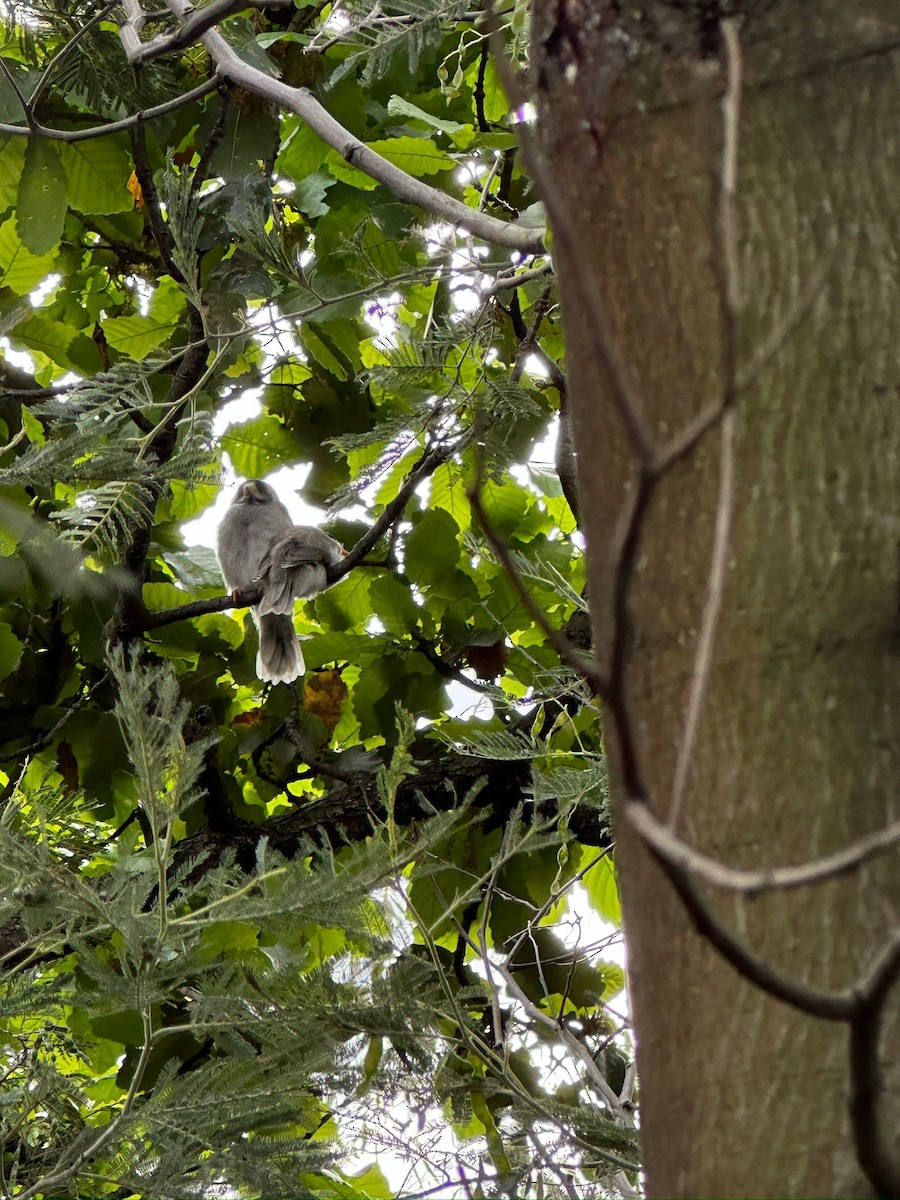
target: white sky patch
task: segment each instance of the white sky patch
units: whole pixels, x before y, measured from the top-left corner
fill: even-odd
[[[399,292],[394,292],[367,302],[364,307],[364,319],[380,337],[386,348],[392,348],[396,346],[396,309],[402,302],[403,298]]]
[[[479,694],[458,681],[452,680],[447,680],[445,687],[449,702],[447,711],[450,716],[463,720],[473,719],[490,720],[494,714],[494,705],[488,696]]]
[[[33,371],[34,367],[34,363],[31,357],[27,352],[15,349],[10,346],[9,338],[0,338],[0,347],[4,352],[4,356],[12,365],[29,372]]]
[[[30,293],[29,298],[31,305],[36,308],[40,306],[48,299],[58,286],[61,280],[61,275],[55,273],[48,276]]]
[[[137,296],[138,308],[140,315],[145,316],[148,314],[154,290],[147,281],[137,276],[129,276],[126,281]]]
[[[295,318],[284,316],[276,306],[268,304],[259,307],[250,314],[249,321],[268,360],[264,365],[264,370],[271,370],[279,358],[294,356],[304,363],[308,359],[295,333],[296,323]]]

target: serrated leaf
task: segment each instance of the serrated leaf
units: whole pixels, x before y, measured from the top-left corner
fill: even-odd
[[[606,855],[585,874],[582,882],[592,908],[606,921],[618,927],[621,925],[621,911],[614,865],[610,856]]]
[[[311,127],[301,120],[296,131],[280,152],[276,161],[276,169],[297,182],[306,179],[319,169],[329,151],[329,147]]]
[[[315,602],[316,613],[320,620],[331,629],[344,631],[365,625],[372,612],[372,607],[369,598],[369,588],[370,580],[364,572],[358,571],[349,575],[335,586],[319,596]]]
[[[466,531],[471,526],[471,514],[466,487],[460,465],[451,461],[438,467],[433,474],[431,480],[430,504],[449,513],[461,530]]]
[[[372,610],[378,617],[388,633],[399,635],[408,635],[416,628],[421,612],[409,588],[393,575],[385,573],[372,581],[369,588],[369,599]]]
[[[454,572],[459,561],[461,552],[458,537],[459,528],[450,515],[441,509],[434,509],[425,515],[408,536],[406,544],[406,573],[415,583],[428,586]]]
[[[103,323],[103,328],[106,339],[110,346],[136,360],[140,361],[157,348],[167,341],[179,324],[176,320],[159,321],[150,316],[133,316],[108,318]]]
[[[40,446],[46,444],[46,437],[42,423],[38,419],[25,405],[21,405],[21,418],[23,427],[27,438],[33,445]]]
[[[337,181],[322,171],[318,171],[297,182],[291,201],[294,206],[311,218],[321,217],[330,211],[330,206],[324,202],[329,187]]]
[[[15,342],[40,353],[62,366],[70,366],[66,351],[78,332],[71,326],[48,317],[39,312],[32,317],[18,323],[11,336]]]
[[[430,126],[451,136],[471,127],[455,121],[439,118],[425,111],[405,98],[395,94],[391,96],[388,102],[388,110],[391,114],[411,117],[422,121]]]

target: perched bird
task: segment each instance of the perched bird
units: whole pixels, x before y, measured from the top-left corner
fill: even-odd
[[[217,556],[226,585],[232,592],[262,586],[263,596],[251,611],[259,632],[259,649],[256,662],[257,675],[264,683],[293,682],[305,669],[302,652],[293,624],[293,608],[295,599],[313,596],[328,586],[328,568],[334,568],[347,554],[339,542],[317,528],[294,525],[286,508],[269,485],[261,480],[249,480],[241,484],[219,528],[217,542]]]

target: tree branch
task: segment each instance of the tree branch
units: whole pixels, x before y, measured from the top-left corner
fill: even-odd
[[[890,992],[900,976],[900,926],[897,926],[879,961],[875,963],[868,977],[857,988],[859,1008],[851,1022],[850,1035],[850,1069],[851,1075],[850,1116],[859,1162],[880,1197],[900,1197],[900,1165],[896,1153],[896,1136],[884,1130],[883,1107],[884,1089],[879,1060],[879,1044],[885,1006]]]
[[[660,858],[717,888],[750,896],[773,890],[790,890],[826,882],[849,873],[860,865],[900,843],[900,821],[859,839],[845,848],[807,863],[782,867],[767,867],[756,870],[743,870],[730,867],[693,848],[680,838],[644,804],[633,800],[626,800],[621,808],[622,814]]]
[[[36,136],[71,143],[88,140],[117,132],[130,130],[143,121],[148,121],[178,109],[217,90],[220,85],[219,79],[213,78],[183,94],[170,100],[140,111],[134,115],[101,125],[74,130],[64,130],[51,128],[38,123],[31,126],[16,125],[0,122],[0,134],[25,137]]]
[[[350,164],[385,186],[403,201],[420,208],[491,243],[519,251],[524,254],[541,252],[543,248],[543,232],[504,222],[478,211],[413,177],[386,160],[353,135],[327,112],[308,88],[294,88],[253,67],[242,59],[216,29],[208,29],[200,39],[216,64],[218,74],[245,89],[299,116]],[[187,0],[166,0],[167,7],[183,22],[193,10]]]
[[[416,487],[461,448],[462,440],[434,446],[426,452],[407,477],[397,495],[371,527],[351,549],[343,560],[334,567],[327,569],[328,586],[335,584],[357,566],[364,565],[362,560],[375,546],[384,534],[402,515]],[[262,589],[258,587],[240,590],[224,595],[194,601],[168,610],[135,612],[126,629],[131,635],[156,629],[183,620],[236,608],[253,606],[261,599]]]

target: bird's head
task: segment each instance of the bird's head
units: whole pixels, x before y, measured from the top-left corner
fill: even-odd
[[[239,487],[233,503],[250,505],[259,504],[269,504],[278,500],[272,487],[262,480],[252,479],[244,482]]]

